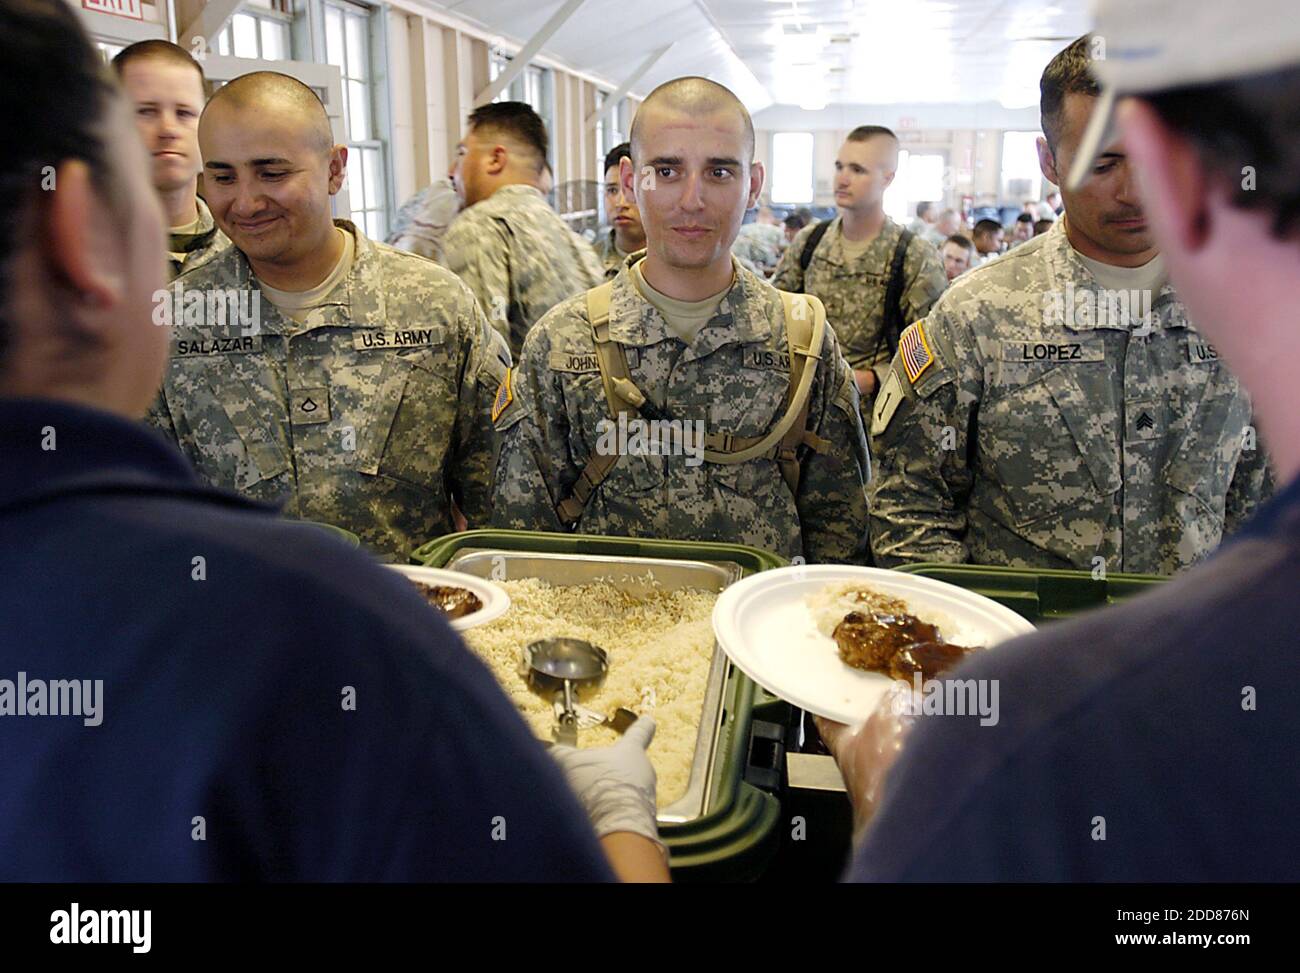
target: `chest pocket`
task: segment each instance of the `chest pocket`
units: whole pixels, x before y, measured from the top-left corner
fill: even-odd
[[[387,476],[432,490],[441,479],[445,461],[454,433],[457,402],[446,354],[440,350],[425,349],[418,352],[392,355],[386,360],[373,395],[364,428],[358,434],[356,470],[366,474]]]
[[[1122,483],[1117,433],[1106,421],[1097,401],[1091,403],[1070,367],[1051,368],[1037,381],[1010,391],[984,407],[980,412],[979,451],[991,466],[1019,525],[1023,526],[1067,508],[1093,504],[1119,490]]]
[[[1167,468],[1165,480],[1173,489],[1194,499],[1201,514],[1210,514],[1219,525],[1224,519],[1226,494],[1244,446],[1243,438],[1250,420],[1250,405],[1237,380],[1220,367],[1216,367],[1216,374],[1206,384],[1206,388],[1189,425],[1189,430]]]
[[[283,474],[291,468],[288,455],[276,438],[260,404],[261,400],[233,366],[221,357],[215,356],[208,360],[172,361],[165,396],[172,414],[181,416],[184,430],[178,428],[178,435],[196,467],[209,482],[256,495],[258,485]]]

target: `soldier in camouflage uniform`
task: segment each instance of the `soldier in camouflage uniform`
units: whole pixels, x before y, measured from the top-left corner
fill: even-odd
[[[491,398],[509,366],[508,354],[467,288],[443,267],[368,239],[349,222],[329,219],[328,199],[343,180],[341,148],[333,147],[317,157],[329,140],[328,120],[311,90],[282,75],[259,73],[236,80],[216,94],[201,123],[215,216],[229,229],[236,246],[174,282],[174,342],[161,397],[151,418],[182,450],[207,481],[283,507],[286,514],[346,527],[384,556],[401,556],[420,543],[453,530],[452,499],[472,524],[487,521],[496,438],[490,424]],[[308,308],[284,313],[264,295],[273,292],[262,275],[273,276],[285,292],[282,275],[302,259],[319,262],[318,254],[294,249],[323,234],[327,242],[339,237],[352,265],[340,258]],[[233,295],[240,304],[239,321],[210,310],[221,295]],[[283,168],[298,174],[295,182],[277,175]],[[258,163],[284,157],[289,165]]]
[[[201,266],[229,248],[230,240],[217,226],[209,208],[202,198],[196,196],[195,201],[198,213],[198,220],[188,228],[171,228],[169,233],[168,256],[168,269],[169,279],[174,279],[180,274]]]
[[[635,201],[624,195],[619,177],[621,160],[630,157],[630,144],[625,142],[610,150],[605,159],[603,194],[605,214],[611,228],[597,242],[596,251],[603,265],[606,279],[614,279],[627,257],[645,248],[645,233]]]
[[[895,252],[903,230],[883,212],[883,195],[897,169],[898,143],[892,131],[878,126],[863,126],[851,131],[836,159],[836,202],[841,212],[825,227],[816,223],[801,230],[787,248],[771,281],[776,288],[813,294],[822,300],[857,380],[864,411],[885,378],[892,355],[889,340],[885,337],[885,295]],[[899,309],[904,326],[924,317],[948,283],[938,253],[928,241],[914,235],[904,253]],[[822,234],[805,272],[801,267],[801,258],[814,232]],[[870,239],[867,245],[845,238],[847,228],[857,240]]]
[[[230,241],[217,227],[208,206],[197,194],[197,184],[202,165],[197,136],[198,119],[206,99],[203,69],[185,49],[163,40],[148,40],[125,47],[113,60],[113,68],[134,105],[134,121],[152,161],[152,180],[161,200],[169,228],[168,263],[169,281],[185,270],[198,267],[229,246]]]
[[[444,262],[443,239],[460,209],[460,200],[450,179],[443,178],[437,180],[414,196],[403,205],[394,220],[387,240],[388,244],[402,250],[440,262]]]
[[[469,130],[459,145],[453,180],[466,208],[451,224],[443,243],[446,265],[470,287],[492,324],[507,339],[512,353],[517,355],[527,331],[542,315],[566,298],[596,285],[605,277],[592,246],[572,231],[547,203],[537,186],[548,149],[544,123],[528,105],[516,101],[484,105],[469,115]]]
[[[1205,558],[1272,488],[1265,453],[1256,440],[1248,395],[1191,324],[1164,276],[1141,214],[1121,146],[1115,145],[1084,186],[1066,194],[1066,214],[1050,231],[956,280],[926,319],[908,329],[874,408],[871,431],[878,472],[872,487],[872,548],[878,564],[934,561],[1169,574]],[[1084,47],[1076,43],[1050,64],[1043,81],[1044,174],[1055,184],[1066,171],[1096,100]],[[1132,292],[1101,286],[1100,277],[1147,281]]]
[[[633,128],[633,160],[623,162],[622,181],[629,195],[635,195],[647,233],[647,256],[630,258],[610,285],[608,336],[626,354],[632,381],[658,412],[687,422],[702,421],[706,432],[761,437],[784,415],[791,372],[782,299],[774,288],[733,261],[729,251],[747,203],[751,206],[762,185],[762,167],[752,160],[752,126],[742,105],[725,88],[703,79],[679,79],[659,88],[640,106]],[[815,561],[865,560],[867,454],[854,383],[829,327],[819,348],[808,419],[815,447],[802,451],[797,495],[792,493],[772,458],[757,458],[732,465],[621,451],[611,473],[595,490],[573,527],[584,533],[738,542]],[[555,307],[527,336],[518,370],[498,393],[496,424],[503,442],[495,480],[494,524],[511,528],[556,531],[569,528],[557,512],[599,446],[601,422],[611,415],[597,359],[586,294]],[[683,336],[680,322],[663,314],[664,296],[645,297],[650,273],[661,284],[695,281],[708,317],[692,335]],[[664,272],[665,255],[672,256],[677,273]]]

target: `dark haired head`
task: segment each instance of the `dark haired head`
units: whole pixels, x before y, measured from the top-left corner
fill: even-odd
[[[953,234],[946,238],[945,243],[951,243],[969,252],[974,250],[974,244],[972,240],[966,236],[961,234]]]
[[[2,364],[10,332],[11,268],[15,242],[25,239],[23,230],[31,224],[31,209],[40,199],[45,174],[70,158],[85,161],[98,187],[110,202],[120,195],[113,192],[113,176],[108,162],[104,128],[115,87],[70,6],[61,0],[0,0],[0,18],[5,26],[0,32],[0,129],[5,135],[6,149],[0,156],[0,360]]]
[[[982,219],[977,222],[973,228],[974,235],[979,236],[986,236],[997,232],[1003,229],[1001,225],[998,221],[991,219]]]
[[[604,167],[602,171],[602,175],[611,168],[618,166],[623,158],[631,158],[630,142],[623,142],[608,151],[604,160]]]
[[[856,126],[847,136],[845,140],[853,142],[863,142],[875,137],[884,136],[897,141],[897,137],[893,131],[886,127],[875,125]]]
[[[789,229],[795,230],[799,230],[806,226],[808,221],[803,216],[798,213],[793,213],[784,219],[784,226]]]
[[[1046,67],[1040,79],[1040,123],[1049,147],[1055,152],[1062,134],[1063,115],[1065,99],[1068,94],[1081,94],[1096,97],[1101,91],[1091,72],[1091,35],[1085,33],[1057,54]]]
[[[1173,89],[1142,96],[1168,126],[1193,143],[1211,181],[1222,187],[1236,207],[1268,213],[1273,235],[1280,240],[1300,234],[1300,66],[1223,82]],[[1247,179],[1243,165],[1251,165],[1254,179]]]
[[[547,162],[549,142],[544,122],[532,107],[524,102],[508,101],[485,104],[471,112],[468,117],[469,130],[483,138],[504,137],[535,157],[535,163],[539,174]]]

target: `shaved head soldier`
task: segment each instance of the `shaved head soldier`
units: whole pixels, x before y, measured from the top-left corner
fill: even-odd
[[[810,560],[851,561],[864,559],[868,462],[853,380],[817,300],[781,293],[737,263],[730,251],[746,210],[755,204],[763,182],[763,166],[753,160],[754,136],[749,113],[729,90],[704,78],[682,78],[657,88],[640,106],[632,126],[629,157],[619,163],[623,193],[635,201],[646,233],[646,253],[627,259],[611,282],[559,304],[534,327],[524,344],[519,368],[499,391],[496,422],[504,441],[496,476],[494,521],[512,528],[738,542]]]
[[[427,539],[454,530],[453,499],[472,524],[487,520],[495,441],[489,418],[492,395],[508,368],[509,355],[464,285],[442,267],[368,239],[349,221],[331,219],[331,201],[346,177],[347,148],[334,143],[325,110],[312,90],[289,76],[260,71],[237,79],[218,91],[202,115],[199,133],[211,211],[234,245],[226,254],[177,279],[172,296],[176,340],[154,421],[179,444],[206,479],[260,500],[283,504],[288,515],[344,526],[387,557],[400,556]]]
[[[799,233],[787,248],[771,281],[776,288],[813,294],[822,300],[852,368],[866,410],[883,378],[903,327],[925,316],[948,282],[935,247],[918,234],[900,227],[884,213],[883,194],[892,183],[898,167],[898,139],[891,130],[870,124],[852,130],[841,147],[835,163],[835,201],[840,213],[831,222],[815,224]]]

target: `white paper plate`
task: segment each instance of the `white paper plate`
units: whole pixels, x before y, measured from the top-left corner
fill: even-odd
[[[737,667],[767,690],[811,713],[849,724],[859,723],[871,713],[892,682],[888,675],[855,669],[840,660],[835,640],[819,632],[804,599],[830,583],[844,581],[862,582],[875,590],[902,598],[923,618],[929,613],[948,642],[985,647],[1035,630],[1029,622],[1009,609],[973,592],[934,579],[881,569],[838,565],[805,565],[760,572],[726,588],[714,606],[713,625],[718,642]]]
[[[409,565],[386,565],[416,581],[431,585],[447,585],[461,587],[474,593],[483,603],[483,607],[477,611],[459,618],[447,620],[454,630],[463,631],[491,622],[505,613],[510,608],[510,597],[506,591],[490,581],[456,571]]]

